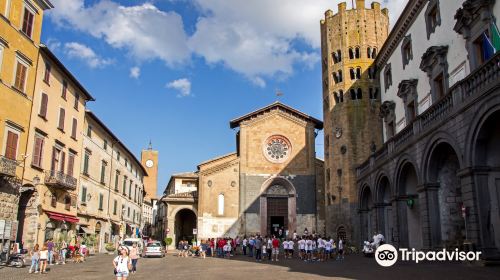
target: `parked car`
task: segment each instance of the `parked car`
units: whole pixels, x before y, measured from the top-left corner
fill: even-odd
[[[147,243],[146,248],[144,252],[144,257],[156,256],[163,257],[165,256],[165,250],[160,241],[153,241]]]
[[[144,251],[144,245],[142,239],[138,238],[126,238],[122,243],[121,245],[126,246],[130,252],[133,246],[133,244],[137,244],[138,251],[139,255],[142,255]]]

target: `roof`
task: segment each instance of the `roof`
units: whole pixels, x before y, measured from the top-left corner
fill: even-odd
[[[198,172],[181,172],[183,173],[178,173],[172,174],[166,187],[165,186],[164,194],[166,193],[170,184],[174,178],[190,178],[197,179],[198,177]]]
[[[77,88],[77,89],[85,95],[86,99],[87,100],[91,101],[95,101],[95,100],[91,95],[83,86],[74,76],[64,65],[50,50],[46,45],[42,44],[40,44],[40,49],[41,53],[45,55],[53,61],[57,66],[71,81]]]
[[[106,133],[108,133],[113,139],[116,143],[120,144],[125,151],[130,155],[136,164],[140,167],[146,177],[148,174],[146,170],[142,164],[135,156],[115,134],[90,110],[85,110],[86,116],[87,116],[91,118],[104,129]]]
[[[41,8],[45,10],[54,8],[54,5],[48,0],[36,0],[36,1],[39,5]]]
[[[305,114],[278,101],[274,102],[274,103],[245,115],[230,121],[230,128],[234,128],[239,127],[240,123],[262,113],[277,109],[285,111],[295,116],[315,124],[315,128],[319,129],[323,129],[323,122],[315,118]]]
[[[231,156],[236,155],[236,152],[231,152],[233,153],[230,153],[220,156],[204,161],[198,165],[198,168],[202,165],[212,162],[225,158]]]

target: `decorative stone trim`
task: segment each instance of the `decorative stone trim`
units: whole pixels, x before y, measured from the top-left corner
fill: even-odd
[[[427,39],[429,39],[431,34],[435,32],[436,27],[441,25],[441,19],[439,5],[439,0],[430,0],[426,10],[425,13],[426,28],[427,34]],[[435,15],[432,14],[435,13],[436,18],[435,19],[431,18]]]

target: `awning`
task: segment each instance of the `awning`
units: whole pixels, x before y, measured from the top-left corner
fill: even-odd
[[[63,221],[71,223],[75,223],[79,222],[79,219],[75,216],[65,214],[54,212],[49,211],[45,211],[49,218],[54,220]]]
[[[93,232],[88,228],[84,226],[80,226],[80,230],[84,232],[86,234],[93,234]]]

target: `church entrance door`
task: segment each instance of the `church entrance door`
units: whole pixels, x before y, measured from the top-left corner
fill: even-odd
[[[267,205],[268,229],[268,233],[274,235],[278,237],[284,237],[286,229],[288,229],[288,197],[267,197]]]

